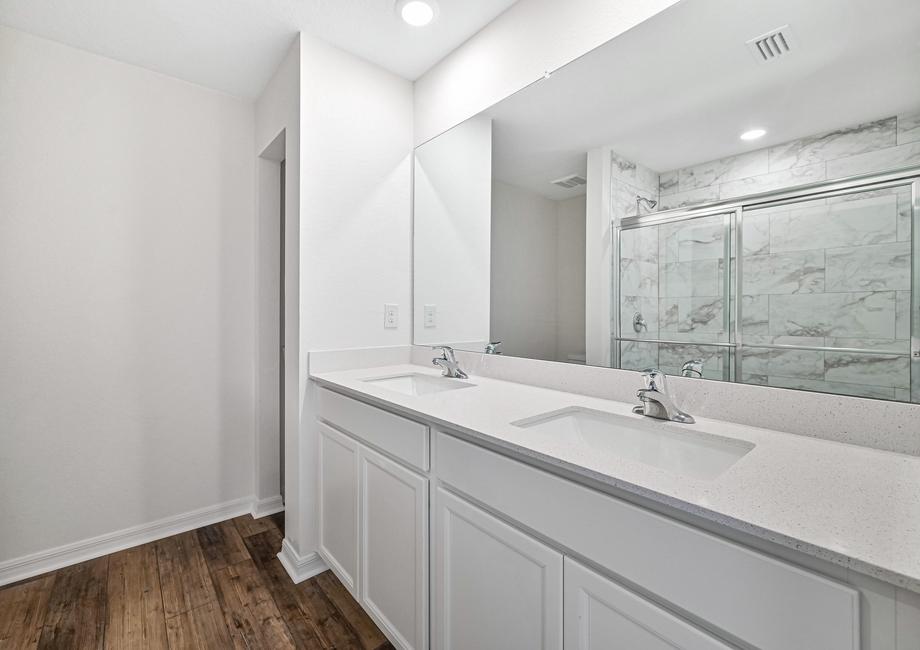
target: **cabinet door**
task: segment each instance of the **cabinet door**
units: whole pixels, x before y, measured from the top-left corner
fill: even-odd
[[[428,480],[361,445],[360,450],[361,524],[360,602],[397,646],[406,650],[428,648]]]
[[[647,600],[570,559],[565,558],[564,610],[565,650],[729,650],[730,646],[724,644]]]
[[[562,647],[562,555],[556,551],[471,504],[438,487],[436,497],[434,648],[438,650],[556,650]]]
[[[325,425],[319,423],[319,550],[322,557],[352,595],[357,596],[356,585],[358,554],[358,445],[355,441]]]

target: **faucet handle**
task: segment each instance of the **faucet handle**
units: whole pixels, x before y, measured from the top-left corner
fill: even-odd
[[[646,319],[641,313],[641,312],[636,311],[633,317],[632,324],[633,328],[636,333],[640,333],[643,331],[648,331],[648,324]]]
[[[497,349],[502,345],[502,341],[491,341],[486,345],[484,350],[485,354],[501,354],[501,352]]]
[[[665,379],[666,375],[660,370],[656,368],[648,368],[642,371],[642,375],[646,389],[654,391],[665,392]]]
[[[441,367],[443,371],[443,375],[447,377],[463,379],[467,379],[468,375],[460,369],[459,364],[456,359],[453,348],[446,345],[431,346],[433,350],[442,350],[442,356],[432,359],[432,364]]]
[[[681,368],[681,376],[687,377],[703,378],[703,370],[704,364],[702,359],[691,359],[683,364]]]
[[[432,350],[441,350],[444,360],[454,361],[455,357],[453,348],[447,345],[436,345],[431,347]]]

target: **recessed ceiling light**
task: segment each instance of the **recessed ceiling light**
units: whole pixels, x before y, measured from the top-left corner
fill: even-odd
[[[754,140],[758,139],[762,137],[766,134],[766,130],[759,128],[755,128],[757,129],[752,129],[745,132],[740,135],[740,139],[747,141]]]
[[[420,27],[427,25],[432,22],[436,14],[436,5],[430,0],[400,0],[397,4],[396,8],[403,21],[412,26]]]

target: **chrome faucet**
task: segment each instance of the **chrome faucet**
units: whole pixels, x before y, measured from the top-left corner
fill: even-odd
[[[460,369],[458,361],[456,359],[454,351],[451,347],[444,345],[431,347],[434,350],[441,350],[443,354],[439,357],[432,358],[432,364],[441,367],[443,371],[441,375],[451,378],[467,379],[468,375]]]
[[[498,349],[502,344],[502,341],[491,341],[485,346],[484,351],[485,354],[490,354],[494,355],[503,353]]]
[[[681,376],[692,378],[703,378],[703,359],[693,359],[684,363],[681,368]]]
[[[659,369],[646,369],[642,374],[645,384],[645,388],[638,390],[637,395],[641,403],[633,408],[634,413],[658,419],[690,424],[695,422],[693,417],[679,409],[665,390],[665,375]]]

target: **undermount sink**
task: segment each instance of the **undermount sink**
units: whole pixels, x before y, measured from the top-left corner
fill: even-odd
[[[419,396],[453,390],[468,388],[475,385],[462,380],[417,373],[409,373],[400,375],[365,379],[361,381],[380,387],[413,396]]]
[[[695,425],[679,424],[653,420],[639,416],[620,415],[576,407],[572,407],[513,422],[514,426],[529,429],[535,434],[553,441],[581,447],[581,451],[600,457],[619,457],[639,462],[685,476],[707,480],[718,477],[754,448],[755,444],[708,433]]]

